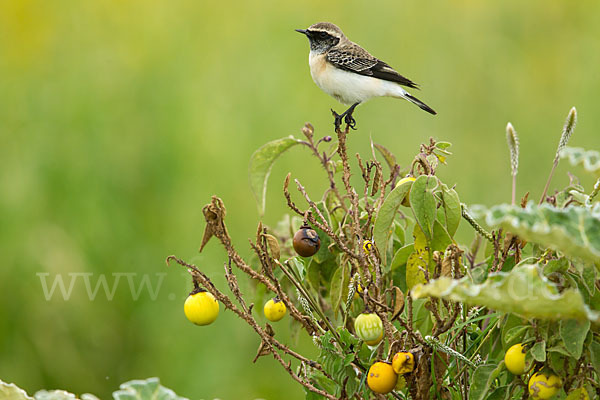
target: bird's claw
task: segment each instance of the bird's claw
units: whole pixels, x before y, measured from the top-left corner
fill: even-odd
[[[339,114],[331,108],[331,111],[334,117],[334,126],[336,131],[340,129],[343,121],[350,129],[356,130],[356,120],[353,118],[352,113],[353,109],[350,109],[341,114]]]
[[[343,120],[344,114],[338,114],[335,110],[331,109],[331,111],[334,117],[334,126],[336,131],[340,129],[341,125]]]
[[[356,121],[353,117],[352,114],[349,113],[345,115],[344,121],[351,129],[356,130]]]

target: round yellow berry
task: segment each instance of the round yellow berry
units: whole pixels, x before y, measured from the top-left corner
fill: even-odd
[[[389,363],[381,362],[375,362],[369,369],[367,377],[367,386],[373,391],[380,394],[385,394],[391,392],[395,388],[398,377]]]
[[[559,391],[562,386],[562,381],[558,376],[548,372],[538,372],[531,376],[528,386],[530,396],[534,399],[549,399],[555,395]]]
[[[188,320],[197,325],[203,326],[204,325],[209,325],[217,319],[219,312],[219,304],[212,294],[206,291],[201,291],[189,295],[184,304],[184,312]]]
[[[504,358],[505,364],[507,368],[512,374],[519,375],[525,373],[525,358],[527,350],[521,342],[510,347],[507,351]]]
[[[380,318],[377,314],[373,313],[361,313],[355,320],[354,326],[356,335],[361,339],[366,342],[371,342],[381,338],[383,333],[383,329],[382,322]]]
[[[269,321],[276,322],[280,320],[285,316],[286,312],[286,307],[284,303],[276,297],[276,298],[271,299],[266,303],[265,303],[263,311],[265,316]]]
[[[403,374],[413,372],[415,364],[414,355],[409,352],[399,352],[394,355],[392,362],[392,366],[394,370],[397,374]]]

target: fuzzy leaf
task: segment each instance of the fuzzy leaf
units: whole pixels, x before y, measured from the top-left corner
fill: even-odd
[[[50,391],[42,390],[35,393],[34,398],[36,400],[99,400],[96,396],[89,394],[84,394],[79,397],[71,393],[61,390],[54,390]]]
[[[386,197],[377,214],[374,225],[373,236],[375,244],[382,258],[382,264],[387,266],[387,248],[389,244],[389,239],[392,233],[394,219],[403,200],[414,182],[408,181],[395,187]]]
[[[562,320],[560,323],[560,335],[566,349],[574,358],[579,359],[581,356],[585,339],[590,328],[590,321]]]
[[[430,255],[427,245],[427,240],[424,234],[421,230],[418,224],[415,224],[413,231],[414,243],[414,250],[408,258],[406,265],[406,281],[407,289],[410,290],[414,287],[419,284],[425,283],[426,281],[424,270],[428,268]]]
[[[428,240],[431,240],[432,236],[433,225],[436,218],[436,201],[432,191],[437,185],[437,177],[421,175],[412,184],[410,195],[410,203],[417,222]]]
[[[334,312],[336,313],[340,305],[347,298],[349,289],[348,289],[350,277],[349,267],[347,263],[343,263],[335,272],[332,278],[331,283],[330,296],[331,294],[331,303],[333,307]]]
[[[580,292],[575,289],[568,289],[559,294],[556,285],[540,275],[538,265],[524,265],[514,268],[509,272],[501,272],[492,274],[481,284],[473,284],[468,277],[458,280],[442,277],[425,285],[419,285],[413,289],[413,293],[416,298],[430,296],[475,305],[483,306],[500,311],[511,312],[529,318],[552,319],[588,319],[594,321],[600,321],[600,313],[592,310],[585,304]]]
[[[33,400],[33,398],[27,395],[25,391],[14,384],[15,383],[8,384],[0,380],[0,398],[10,400]]]
[[[171,390],[160,385],[159,378],[149,378],[145,380],[133,380],[120,385],[120,390],[114,392],[113,396],[115,400],[189,400],[178,396]]]
[[[273,164],[278,157],[287,150],[295,145],[302,142],[292,136],[279,139],[267,143],[259,148],[252,154],[249,166],[249,177],[251,188],[258,204],[260,214],[263,215],[265,211],[265,207],[267,184],[271,169]]]
[[[471,385],[469,389],[469,400],[483,400],[488,398],[487,394],[488,394],[494,381],[500,373],[502,371],[503,365],[484,364],[477,367],[472,376],[471,381]]]
[[[533,359],[539,362],[545,362],[546,360],[546,342],[542,340],[543,341],[536,342],[532,347],[530,350],[531,356],[532,354]]]
[[[600,177],[600,152],[591,150],[587,151],[581,148],[565,147],[559,152],[560,158],[564,158],[568,159],[571,164],[575,166],[578,165],[582,165],[585,170],[593,174],[597,177]]]
[[[581,258],[596,262],[600,259],[600,203],[591,209],[580,207],[569,207],[565,209],[558,209],[546,204],[539,206],[530,204],[524,209],[517,206],[503,205],[493,207],[487,215],[487,223],[491,226],[500,227],[528,241],[563,252],[572,257]]]
[[[442,199],[445,217],[445,225],[449,235],[453,237],[457,230],[462,216],[462,212],[461,207],[460,200],[457,193],[454,189],[451,189],[444,185],[442,185]]]

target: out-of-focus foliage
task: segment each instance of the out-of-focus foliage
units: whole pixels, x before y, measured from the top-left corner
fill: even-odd
[[[258,342],[232,315],[224,313],[218,326],[199,331],[186,321],[181,306],[190,289],[176,272],[163,276],[165,254],[179,253],[210,271],[222,272],[223,253],[213,246],[200,256],[190,250],[199,246],[203,226],[200,206],[216,192],[226,200],[233,218],[230,227],[242,253],[251,253],[242,243],[253,234],[257,214],[245,171],[252,152],[262,144],[296,131],[308,119],[319,129],[331,129],[330,107],[342,108],[313,84],[308,73],[306,39],[292,31],[323,19],[338,23],[350,37],[424,87],[420,96],[440,113],[435,118],[400,100],[378,99],[357,108],[358,131],[352,137],[350,153],[367,148],[370,134],[402,160],[409,160],[420,143],[431,134],[454,142],[455,155],[452,166],[439,174],[460,189],[462,202],[492,204],[508,201],[509,186],[502,130],[509,118],[519,129],[522,151],[518,187],[541,191],[538,169],[549,164],[557,143],[547,137],[560,124],[565,108],[576,105],[583,121],[572,146],[597,148],[600,49],[597,1],[559,2],[510,0],[501,2],[458,1],[408,2],[388,1],[376,7],[365,1],[298,2],[88,1],[7,0],[0,2],[0,248],[3,264],[0,273],[0,377],[32,391],[59,386],[75,393],[90,391],[105,399],[120,382],[143,376],[158,376],[185,397],[226,398],[301,398],[304,394],[266,357],[257,362],[258,368],[249,368]],[[322,172],[306,153],[293,151],[273,169],[267,200],[273,225],[285,208],[278,185],[291,167],[307,186],[322,188]],[[46,274],[49,287],[58,273],[75,284],[69,301],[56,294],[47,302],[38,273]],[[84,277],[73,273],[88,274],[93,290],[103,273],[115,295],[109,299],[101,285],[94,301],[87,294]],[[162,282],[155,299],[146,289],[134,298],[144,273],[155,288]],[[564,187],[568,164],[560,165],[552,187]],[[209,363],[200,377],[189,372]],[[129,279],[116,274],[137,273]]]
[[[115,400],[189,400],[178,396],[171,390],[161,385],[158,378],[149,378],[145,380],[135,380],[124,383],[120,385],[120,389],[114,392],[112,396]],[[54,390],[50,391],[42,390],[35,393],[33,397],[27,395],[27,393],[13,384],[7,384],[0,380],[0,393],[3,399],[14,400],[99,400],[96,396],[89,394],[84,394],[79,397],[71,393],[61,390]]]

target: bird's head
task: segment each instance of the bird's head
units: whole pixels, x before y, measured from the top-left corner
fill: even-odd
[[[318,53],[323,53],[327,51],[332,47],[338,44],[340,41],[345,39],[345,36],[339,27],[331,23],[325,22],[320,22],[310,26],[308,29],[296,29],[297,32],[305,34],[308,38],[310,42],[310,50]]]

